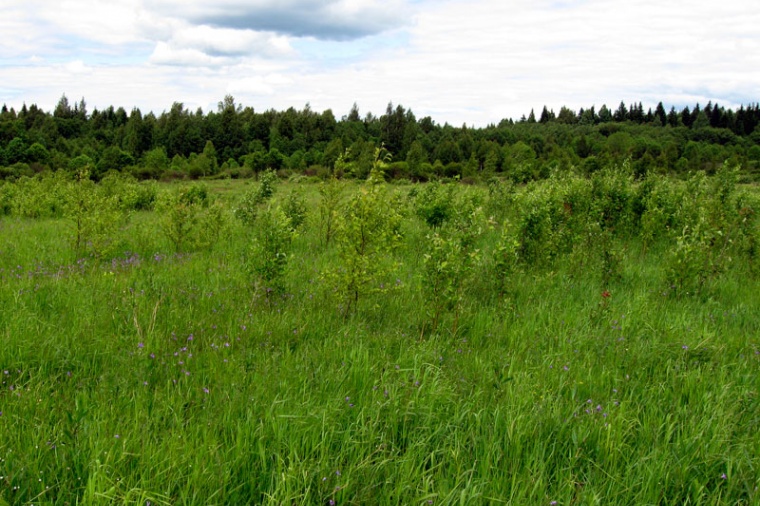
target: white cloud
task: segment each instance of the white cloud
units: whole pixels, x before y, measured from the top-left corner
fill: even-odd
[[[261,75],[233,80],[228,84],[226,90],[228,94],[249,96],[274,95],[280,89],[293,85],[293,79],[277,73],[271,73],[273,74]]]
[[[91,68],[84,64],[84,62],[80,60],[76,60],[68,63],[64,66],[65,71],[71,75],[84,75],[93,73]]]
[[[212,107],[227,93],[235,94],[236,102],[259,109],[301,107],[308,101],[315,110],[330,108],[340,117],[357,101],[361,111],[382,114],[388,101],[412,108],[418,116],[431,115],[436,121],[482,125],[509,117],[515,118],[546,105],[556,111],[563,105],[575,108],[642,101],[647,108],[662,100],[666,106],[713,102],[732,107],[757,100],[760,76],[760,12],[737,0],[656,2],[647,0],[612,1],[446,0],[388,0],[383,3],[373,0],[279,0],[202,2],[171,0],[81,0],[55,4],[47,0],[13,1],[0,20],[0,57],[6,58],[0,100],[19,107],[21,100],[52,109],[60,95],[84,96],[92,106],[122,105],[162,111],[178,100],[190,107]],[[108,58],[93,61],[92,54],[113,54]],[[340,40],[375,33],[372,37],[349,41]],[[136,43],[143,53],[133,51]]]
[[[37,15],[48,23],[57,27],[61,32],[74,35],[83,39],[110,45],[128,43],[135,40],[139,32],[137,24],[140,6],[138,0],[65,0],[54,3],[42,0],[34,0],[30,3],[38,5]]]
[[[188,2],[181,0],[160,0],[151,4],[156,11],[194,23],[238,29],[247,29],[276,32],[293,36],[311,36],[324,39],[349,40],[391,29],[405,22],[409,11],[408,2],[404,0],[220,0],[213,2]]]
[[[198,49],[190,47],[177,47],[169,43],[159,41],[149,59],[150,63],[158,65],[169,65],[181,67],[218,67],[229,63],[229,59],[222,56],[211,56]]]
[[[273,57],[278,57],[292,54],[287,38],[270,33],[209,27],[204,25],[196,26],[187,25],[175,30],[169,42],[172,46],[180,48],[193,48],[210,55],[229,56],[262,55]]]

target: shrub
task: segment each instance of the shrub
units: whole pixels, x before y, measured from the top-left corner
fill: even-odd
[[[244,224],[251,226],[255,222],[259,206],[272,197],[275,192],[275,185],[277,181],[277,176],[275,172],[271,170],[267,170],[259,175],[259,183],[247,192],[246,192],[234,213],[237,218],[241,220]]]
[[[257,226],[255,230],[255,240],[247,258],[249,269],[256,278],[255,286],[263,286],[268,297],[271,291],[282,289],[283,278],[290,253],[292,239],[294,234],[292,223],[280,207],[268,206],[260,215],[257,221]]]
[[[350,198],[341,212],[333,215],[335,226],[335,238],[338,251],[338,263],[325,272],[325,276],[331,283],[338,297],[344,317],[357,311],[360,300],[368,294],[386,291],[385,285],[379,280],[393,269],[394,264],[388,255],[401,243],[401,215],[399,211],[400,204],[388,197],[384,181],[383,170],[385,163],[378,148],[375,153],[375,160],[368,180],[354,196]]]

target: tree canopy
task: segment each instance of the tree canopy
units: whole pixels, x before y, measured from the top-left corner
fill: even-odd
[[[752,175],[757,168],[760,142],[760,105],[751,103],[733,111],[717,104],[669,109],[661,102],[645,111],[641,102],[629,104],[622,102],[614,108],[593,106],[575,111],[563,105],[558,113],[544,105],[537,119],[533,110],[516,122],[510,118],[481,128],[436,123],[431,117],[417,118],[411,109],[389,103],[383,115],[361,114],[358,104],[338,120],[332,110],[314,111],[308,103],[301,109],[255,111],[253,107],[241,105],[230,95],[225,96],[214,111],[190,111],[179,101],[158,115],[134,108],[128,113],[123,107],[88,110],[85,99],[72,103],[64,94],[50,113],[33,104],[18,111],[3,105],[0,117],[0,178],[15,178],[47,170],[68,170],[88,159],[95,179],[110,171],[128,171],[141,178],[247,177],[267,168],[317,175],[331,171],[340,156],[351,163],[361,175],[369,153],[382,144],[394,157],[388,174],[420,181],[438,177],[470,177],[499,174],[519,182],[541,177],[553,170],[589,171],[604,164],[630,160],[639,175],[647,172],[680,173],[691,170],[713,171],[728,159]]]

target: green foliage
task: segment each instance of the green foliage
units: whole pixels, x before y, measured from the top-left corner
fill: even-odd
[[[130,154],[123,151],[118,146],[110,146],[103,151],[103,152],[95,165],[95,167],[91,174],[91,177],[96,180],[100,180],[108,171],[120,171],[134,164],[134,159]]]
[[[50,159],[50,154],[46,147],[39,143],[35,142],[26,150],[25,156],[25,160],[30,163],[47,164]]]
[[[522,261],[530,265],[545,265],[557,256],[559,247],[557,230],[561,220],[557,219],[558,208],[549,189],[543,186],[533,188],[522,196],[520,202],[519,221],[516,225],[519,244],[519,254]]]
[[[451,218],[454,213],[455,202],[454,199],[454,185],[449,184],[445,185],[437,182],[433,182],[423,186],[421,190],[417,192],[414,200],[415,214],[425,221],[428,226],[432,228],[438,228]]]
[[[272,197],[276,190],[277,176],[275,171],[271,170],[265,170],[259,177],[259,183],[258,192],[259,198],[262,202]]]
[[[277,176],[273,170],[267,170],[260,174],[258,184],[246,192],[238,206],[235,210],[235,216],[245,224],[251,227],[255,222],[259,207],[273,196],[276,190]]]
[[[409,212],[405,187],[348,183],[335,215],[339,231],[324,249],[324,230],[308,219],[295,238],[283,208],[285,199],[262,204],[254,228],[222,229],[216,249],[177,255],[162,230],[166,208],[132,214],[130,229],[109,231],[129,254],[71,261],[73,220],[49,204],[66,203],[70,190],[86,189],[120,210],[130,205],[133,181],[107,177],[101,183],[67,178],[65,173],[0,183],[0,208],[16,209],[19,195],[36,205],[39,218],[0,216],[0,365],[0,503],[17,504],[429,504],[728,504],[758,504],[758,381],[760,296],[750,263],[756,250],[758,191],[754,186],[731,185],[731,174],[697,176],[686,182],[661,178],[592,180],[568,174],[510,189],[497,221],[487,188],[452,184],[453,214],[435,230]],[[366,234],[378,252],[369,268],[374,275],[360,291],[358,315],[347,319],[334,308],[348,275],[341,270],[359,224],[377,223],[380,231]],[[245,182],[216,181],[203,188],[164,184],[157,199],[195,208],[206,243],[210,220],[227,215],[222,204],[247,188]],[[522,258],[524,215],[534,207],[547,223],[543,241],[552,251],[543,265]],[[657,207],[664,218],[643,255],[638,217]],[[315,217],[321,184],[297,184]],[[272,287],[266,306],[247,296],[253,283],[260,292]],[[604,273],[617,270],[623,283]],[[608,216],[616,208],[630,217]],[[386,223],[395,210],[397,227]]]
[[[158,184],[154,181],[137,182],[132,176],[116,173],[111,173],[102,179],[99,185],[105,195],[116,198],[121,209],[128,210],[145,211],[153,209],[158,193]]]
[[[406,160],[409,176],[413,181],[426,181],[429,177],[429,175],[425,169],[425,165],[428,161],[428,156],[422,145],[419,141],[414,141],[411,145],[406,157]]]
[[[10,202],[11,214],[15,216],[30,218],[59,217],[63,215],[66,204],[66,197],[69,181],[68,175],[62,172],[44,176],[36,176],[32,178],[22,177],[14,184],[15,188],[12,192],[13,197]]]
[[[161,217],[160,226],[166,237],[178,253],[202,249],[212,249],[219,239],[228,221],[227,215],[222,205],[217,202],[211,202],[206,185],[196,183],[189,186],[184,186],[176,190],[161,193],[156,204],[156,209]]]
[[[249,268],[256,278],[256,284],[263,287],[266,291],[268,297],[271,291],[282,291],[283,279],[290,254],[294,230],[293,224],[286,214],[279,206],[275,207],[269,205],[258,217],[254,234],[254,243],[247,257]]]
[[[423,291],[428,307],[428,315],[431,321],[431,332],[436,332],[441,318],[445,312],[453,312],[452,334],[456,334],[463,302],[465,289],[480,254],[479,249],[475,248],[475,242],[482,230],[479,225],[483,222],[482,210],[471,201],[464,199],[454,221],[428,235],[426,251],[423,255],[423,270],[422,277]]]
[[[492,281],[493,281],[500,297],[506,296],[512,287],[511,281],[514,274],[519,271],[519,263],[520,257],[519,252],[520,244],[515,233],[509,223],[505,223],[502,227],[501,233],[490,256],[493,261]]]
[[[511,179],[514,183],[523,183],[534,179],[537,161],[537,155],[534,149],[529,145],[523,141],[519,141],[515,144],[505,148],[504,159],[504,171]]]
[[[344,187],[344,183],[333,176],[327,181],[320,184],[319,193],[321,198],[318,206],[320,235],[326,248],[330,243],[334,235],[337,218],[343,197]]]
[[[594,174],[591,179],[591,219],[599,222],[604,230],[608,230],[618,233],[631,232],[636,225],[636,218],[633,212],[633,205],[635,194],[633,188],[633,176],[630,166],[627,162],[619,167],[608,167]]]
[[[13,209],[12,204],[13,203],[16,186],[11,184],[4,181],[0,181],[0,216],[5,215],[10,215]]]
[[[229,227],[231,218],[227,209],[220,201],[216,200],[210,203],[204,210],[201,216],[200,222],[202,232],[197,244],[200,247],[211,251],[226,235]]]
[[[487,183],[489,197],[486,203],[486,211],[490,217],[492,217],[498,221],[504,220],[507,216],[514,202],[515,192],[515,185],[510,181],[504,181],[498,178],[493,177],[488,180]]]
[[[708,281],[717,273],[719,268],[710,246],[704,221],[692,227],[686,225],[677,240],[676,247],[671,250],[666,261],[666,281],[668,289],[674,292],[677,296],[701,295]]]
[[[680,196],[675,186],[663,177],[650,173],[647,177],[639,186],[638,202],[641,209],[640,216],[640,234],[645,249],[657,240],[670,234],[678,226],[676,217]]]
[[[390,254],[399,246],[401,238],[401,216],[398,202],[388,196],[383,177],[383,170],[385,163],[378,148],[370,176],[367,181],[347,202],[339,214],[335,216],[335,239],[338,255],[338,262],[325,272],[325,277],[332,285],[338,298],[343,314],[348,315],[357,311],[361,299],[370,294],[383,292],[387,290],[383,280],[396,266]]]
[[[162,176],[164,172],[168,170],[171,162],[164,147],[158,147],[143,154],[143,166],[147,170],[141,174],[157,179],[158,179]]]
[[[283,204],[282,210],[289,221],[291,226],[294,230],[298,230],[305,224],[307,217],[307,206],[303,195],[300,191],[294,190],[288,194]]]
[[[72,248],[76,259],[88,255],[100,260],[111,257],[120,250],[121,243],[118,234],[127,223],[128,215],[124,207],[120,205],[119,197],[104,191],[91,180],[87,171],[81,171],[76,180],[66,185],[63,196],[65,202],[64,209],[64,215],[70,223]]]
[[[23,139],[15,136],[8,144],[5,149],[5,163],[9,165],[26,161],[27,146]]]

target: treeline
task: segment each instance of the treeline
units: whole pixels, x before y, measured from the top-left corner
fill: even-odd
[[[742,169],[744,180],[753,179],[760,162],[760,105],[753,104],[734,110],[710,103],[703,107],[666,110],[662,103],[645,112],[642,104],[621,104],[613,110],[605,106],[574,111],[563,106],[557,114],[545,106],[537,118],[534,111],[516,121],[509,119],[481,128],[436,123],[430,116],[418,119],[410,109],[389,104],[383,116],[361,115],[356,105],[338,120],[330,109],[318,113],[309,108],[259,112],[236,103],[233,97],[227,95],[213,112],[191,111],[178,102],[159,115],[112,107],[89,111],[84,99],[72,104],[64,94],[52,112],[25,105],[18,111],[4,105],[0,111],[0,179],[14,179],[49,170],[75,172],[84,167],[97,180],[110,171],[128,172],[140,179],[250,177],[268,168],[287,173],[322,176],[334,169],[347,176],[366,178],[372,166],[376,146],[383,145],[394,157],[387,176],[418,181],[440,178],[482,179],[499,174],[518,183],[545,178],[557,170],[590,174],[607,165],[629,160],[636,174],[657,173],[683,174],[697,170],[714,171],[726,161]]]

